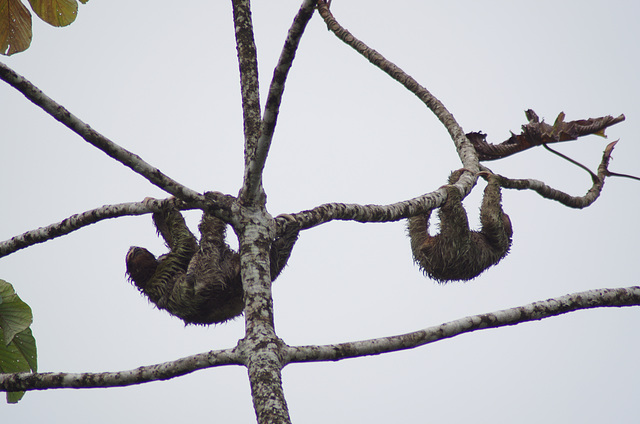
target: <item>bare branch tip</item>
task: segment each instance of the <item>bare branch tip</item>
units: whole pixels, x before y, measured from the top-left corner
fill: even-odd
[[[605,155],[610,156],[615,146],[619,141],[619,139],[608,144],[605,149],[604,152]]]

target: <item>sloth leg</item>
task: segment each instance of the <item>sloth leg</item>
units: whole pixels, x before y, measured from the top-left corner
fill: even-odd
[[[244,308],[243,288],[240,273],[240,256],[228,246],[225,241],[226,223],[212,215],[205,213],[199,228],[202,234],[200,248],[191,261],[187,274],[187,283],[193,287],[194,295],[191,310],[183,319],[196,323],[202,323],[223,322],[241,314]],[[278,276],[286,264],[298,235],[298,230],[294,228],[288,230],[273,242],[270,252],[270,269],[272,281]]]
[[[199,227],[201,234],[200,249],[196,252],[188,268],[186,282],[194,294],[184,303],[185,307],[181,317],[188,323],[206,324],[224,322],[241,314],[244,308],[243,291],[240,275],[240,264],[239,255],[228,246],[225,241],[226,223],[212,215],[205,213]]]
[[[409,218],[409,232],[414,260],[429,277],[441,282],[462,279],[468,267],[469,254],[472,249],[472,236],[470,231],[466,212],[461,203],[461,195],[457,188],[451,185],[446,187],[447,197],[445,202],[440,208],[438,212],[440,220],[440,233],[434,236],[429,235],[428,229],[431,210],[422,215]],[[464,170],[453,171],[449,179],[449,184],[455,184]]]
[[[226,223],[212,215],[205,213],[200,224],[201,239],[199,246],[195,238],[186,225],[180,212],[176,210],[169,210],[165,212],[153,214],[153,219],[155,226],[168,245],[170,252],[156,260],[154,256],[144,248],[132,247],[127,255],[127,267],[129,275],[139,289],[158,307],[166,310],[189,324],[207,324],[223,322],[241,314],[244,307],[239,255],[228,246],[225,241]],[[270,253],[272,279],[275,279],[285,266],[298,235],[298,229],[291,225],[288,230],[274,241]]]
[[[477,273],[478,275],[487,268],[496,264],[508,254],[511,245],[513,232],[511,222],[509,216],[503,212],[501,204],[501,196],[498,176],[489,173],[487,185],[485,189],[480,214],[480,218],[482,226],[481,231],[474,233],[474,239]]]
[[[299,227],[294,224],[287,227],[282,235],[276,238],[271,245],[270,254],[270,270],[272,282],[278,277],[286,265],[292,251],[294,245],[298,238],[299,232]]]

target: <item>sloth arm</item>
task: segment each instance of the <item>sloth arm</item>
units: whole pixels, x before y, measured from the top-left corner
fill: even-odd
[[[160,257],[156,271],[142,289],[149,299],[159,307],[174,313],[175,305],[184,294],[175,293],[177,288],[182,287],[188,265],[197,250],[197,243],[195,238],[188,228],[180,212],[176,210],[169,210],[165,212],[153,213],[153,221],[160,234],[165,240],[170,250],[169,253]]]

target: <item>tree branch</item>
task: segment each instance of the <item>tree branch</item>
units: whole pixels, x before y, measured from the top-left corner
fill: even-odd
[[[640,286],[625,288],[600,289],[580,292],[495,312],[467,317],[407,334],[334,345],[314,346],[284,347],[283,364],[298,362],[333,361],[362,356],[374,355],[413,348],[478,330],[508,326],[547,318],[579,310],[604,307],[640,306]],[[121,372],[95,373],[30,373],[0,374],[0,391],[41,390],[55,388],[75,388],[120,387],[173,378],[201,369],[227,365],[243,365],[246,360],[240,359],[242,355],[235,348],[203,353],[168,362]]]
[[[261,127],[260,136],[257,143],[256,154],[249,163],[248,175],[255,176],[262,175],[265,164],[272,140],[288,74],[293,62],[300,41],[307,25],[313,14],[317,0],[304,0],[304,1],[290,28],[277,65],[275,67],[266,103],[264,115]]]
[[[227,365],[242,365],[243,363],[234,348],[203,353],[190,356],[173,361],[148,366],[144,366],[131,370],[115,372],[93,373],[28,373],[0,374],[0,391],[17,391],[40,390],[58,388],[96,388],[121,387],[161,380],[165,380],[188,374],[197,370]]]
[[[264,198],[262,183],[262,176],[259,171],[260,167],[255,164],[258,141],[260,134],[261,119],[259,89],[257,53],[254,39],[250,0],[232,0],[237,55],[239,64],[243,118],[243,126],[245,142],[245,148],[244,152],[245,160],[244,180],[240,198],[243,203],[252,204],[259,198]]]
[[[418,97],[436,116],[449,132],[464,167],[474,172],[478,172],[478,160],[477,155],[462,129],[453,116],[446,108],[442,102],[401,69],[377,52],[355,37],[335,20],[325,0],[318,0],[318,10],[328,27],[336,36],[363,56],[370,62],[393,78]]]
[[[237,213],[234,228],[240,244],[240,263],[245,305],[245,337],[240,346],[247,366],[254,408],[259,423],[289,423],[290,419],[281,381],[281,365],[278,355],[279,347],[273,324],[273,303],[271,295],[271,285],[269,255],[269,245],[273,238],[273,220],[264,208],[266,197],[262,184],[262,174],[273,130],[259,143],[261,125],[257,57],[254,39],[249,0],[232,0],[236,43],[240,68],[245,146],[245,163],[243,183],[236,206]],[[274,93],[270,90],[271,103],[268,109],[270,113],[274,112]],[[286,46],[285,60],[289,60],[286,56],[296,51]],[[275,126],[275,115],[267,118],[265,125],[272,121]]]
[[[167,176],[160,171],[143,160],[138,156],[121,147],[96,131],[45,94],[31,83],[4,64],[0,62],[0,78],[16,89],[28,99],[85,140],[111,157],[136,172],[161,189],[183,200],[196,203],[201,203],[203,199],[201,195]]]
[[[435,191],[413,199],[387,205],[368,205],[333,203],[323,204],[312,209],[276,217],[276,222],[280,231],[294,220],[304,230],[334,220],[350,220],[360,222],[390,222],[413,216],[438,207],[443,203],[446,197],[446,191],[442,188]],[[592,186],[584,196],[573,196],[551,187],[540,181],[532,179],[510,179],[499,174],[500,184],[503,188],[521,190],[530,189],[535,191],[543,197],[557,201],[568,207],[577,208],[584,208],[592,204],[599,196],[603,188],[606,177],[614,174],[609,172],[608,167],[613,149],[617,142],[612,142],[606,147],[595,179]],[[467,186],[456,184],[462,191],[468,193]],[[490,169],[481,165],[479,169],[493,173]]]
[[[441,340],[483,329],[503,327],[542,319],[584,309],[607,307],[640,306],[640,286],[633,287],[591,290],[554,298],[504,310],[467,317],[407,334],[334,345],[287,347],[286,363],[320,361],[336,361],[344,359],[378,354],[414,348]]]
[[[333,220],[354,221],[363,223],[370,222],[391,222],[400,220],[438,207],[444,203],[446,196],[446,192],[443,188],[416,198],[388,205],[329,203],[318,206],[312,209],[290,214],[283,214],[275,218],[280,232],[282,227],[290,225],[293,220],[303,229],[308,229]]]
[[[240,222],[234,229],[239,239],[241,275],[244,292],[245,337],[238,346],[247,366],[254,408],[259,423],[289,423],[290,419],[282,385],[281,373],[282,365],[280,355],[282,344],[277,337],[274,327],[269,250],[274,234],[273,220],[263,208],[255,208],[242,207],[239,212]]]
[[[499,175],[500,179],[500,185],[505,188],[521,190],[528,189],[534,190],[543,197],[549,199],[557,201],[564,205],[572,208],[581,209],[589,206],[597,200],[603,188],[606,177],[610,175],[608,170],[608,166],[614,146],[618,141],[614,141],[605,148],[601,162],[598,168],[596,178],[593,178],[593,185],[584,196],[573,196],[549,186],[540,181],[532,179],[512,179]]]
[[[29,231],[5,241],[0,242],[0,257],[3,257],[29,246],[44,242],[59,237],[66,235],[81,228],[98,222],[107,219],[123,216],[133,216],[162,211],[162,204],[171,204],[175,207],[181,210],[194,209],[173,197],[162,200],[152,199],[141,202],[134,202],[111,205],[107,205],[78,214],[75,214],[59,222],[48,226]]]

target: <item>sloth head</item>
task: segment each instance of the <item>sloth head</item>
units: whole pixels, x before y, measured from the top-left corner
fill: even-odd
[[[126,256],[126,266],[129,277],[138,287],[143,288],[150,279],[156,270],[158,262],[154,255],[146,249],[141,247],[131,246]]]

